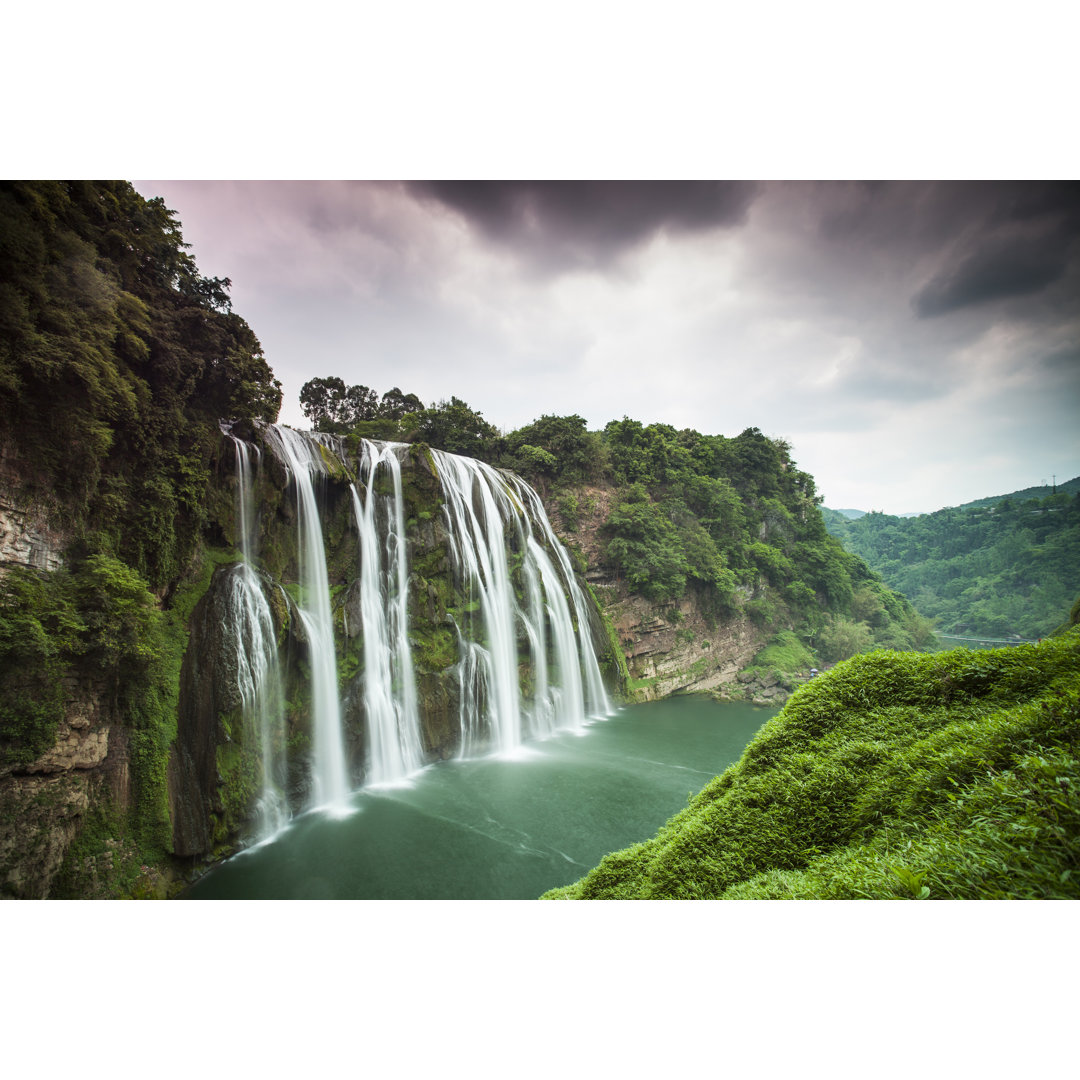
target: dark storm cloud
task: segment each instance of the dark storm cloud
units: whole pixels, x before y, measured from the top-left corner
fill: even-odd
[[[1065,277],[1078,253],[1080,234],[1080,185],[1072,183],[989,183],[964,185],[939,185],[943,188],[960,188],[972,195],[972,205],[979,217],[962,211],[952,219],[956,247],[937,274],[914,296],[913,305],[920,318],[940,316],[972,305],[1041,293]],[[954,238],[945,233],[943,244]]]
[[[546,263],[560,265],[598,265],[667,229],[684,233],[741,224],[757,192],[757,184],[738,181],[430,181],[406,185],[419,198],[433,199],[465,216],[471,223],[496,240],[528,248],[528,253]]]
[[[988,239],[959,261],[957,265],[935,277],[914,299],[915,310],[922,317],[938,316],[973,304],[1037,293],[1062,278],[1068,266],[1071,243],[1069,237],[1057,233],[1047,235]]]

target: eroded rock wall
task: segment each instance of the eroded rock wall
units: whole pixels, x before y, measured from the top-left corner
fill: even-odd
[[[103,831],[131,807],[132,798],[129,738],[109,705],[111,695],[107,686],[87,680],[69,679],[65,681],[65,717],[58,727],[55,744],[32,763],[0,769],[0,896],[25,899],[43,899],[58,892],[62,895],[109,895],[123,858],[134,858],[133,848],[124,844],[122,829],[114,828],[109,840],[116,857],[98,865],[96,856],[87,856],[88,862],[69,857],[73,842],[98,809],[107,811],[98,815]]]
[[[562,500],[556,495],[545,499],[545,507],[556,531],[570,548],[619,642],[629,677],[622,694],[630,701],[651,701],[677,693],[709,692],[741,696],[737,677],[764,644],[769,635],[744,616],[727,617],[703,610],[692,591],[675,603],[656,604],[632,592],[605,566],[602,527],[611,511],[616,492],[613,488],[590,484],[573,492],[576,511],[571,521],[564,512]]]
[[[674,605],[658,607],[638,596],[622,594],[617,589],[593,587],[614,626],[624,650],[631,681],[627,697],[636,701],[656,700],[677,693],[714,692],[733,682],[763,644],[765,635],[748,620],[743,618],[722,619],[710,618],[702,613],[693,597],[685,597]]]

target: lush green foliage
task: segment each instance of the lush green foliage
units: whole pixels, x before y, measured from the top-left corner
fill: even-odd
[[[228,279],[203,278],[187,252],[174,214],[159,200],[144,200],[126,183],[114,182],[0,183],[0,444],[10,475],[19,477],[18,503],[48,517],[70,538],[65,569],[45,574],[14,568],[0,577],[0,762],[18,768],[49,749],[72,693],[95,696],[111,720],[124,728],[135,800],[128,813],[94,804],[67,861],[90,857],[106,843],[123,843],[126,861],[161,858],[171,845],[166,768],[176,729],[180,664],[187,638],[184,578],[203,538],[214,453],[220,442],[219,418],[275,420],[282,397],[253,332],[230,308]],[[58,878],[59,891],[81,889],[73,862]]]
[[[886,588],[860,559],[850,556],[824,528],[812,479],[794,466],[788,445],[751,428],[733,439],[626,419],[609,424],[603,434],[610,474],[621,494],[601,532],[607,537],[606,561],[635,590],[655,600],[674,600],[689,587],[698,592],[706,609],[722,615],[741,609],[762,626],[797,625],[806,642],[817,648],[819,638],[829,660],[840,659],[873,646],[904,649],[932,645],[933,633],[904,600]]]
[[[1030,501],[1036,499],[1040,500],[1052,495],[1063,493],[1074,495],[1080,493],[1080,476],[1060,484],[1035,486],[1023,489],[1004,495],[993,496],[961,504],[959,509],[980,508],[992,507],[1007,500],[1013,503]]]
[[[785,675],[790,673],[809,672],[815,665],[816,659],[804,643],[791,631],[784,630],[776,634],[764,648],[756,654],[746,670],[752,674],[770,674]]]
[[[562,485],[597,480],[602,477],[605,458],[603,441],[598,435],[588,432],[585,419],[576,415],[563,417],[545,414],[532,423],[510,433],[506,438],[506,455],[499,463],[514,470],[542,489],[552,482]]]
[[[1080,495],[1062,491],[1044,498],[1022,501],[1004,497],[992,505],[947,509],[914,518],[899,518],[875,512],[850,521],[835,512],[826,512],[827,527],[846,547],[866,561],[893,588],[903,593],[923,616],[937,620],[940,633],[967,636],[1038,638],[1047,635],[1061,623],[1061,614],[1080,590]]]
[[[380,420],[394,422],[400,421],[405,415],[422,411],[423,403],[414,394],[404,394],[396,387],[386,392],[380,399],[375,391],[363,385],[347,386],[339,377],[310,379],[301,389],[300,400],[303,412],[311,420],[315,430],[328,433],[347,434],[362,422]],[[396,427],[392,426],[386,429],[396,434]],[[393,438],[392,434],[380,437]]]
[[[107,552],[134,568],[156,588],[167,587],[190,557],[202,527],[210,455],[217,440],[219,417],[275,419],[281,392],[248,325],[229,308],[228,279],[202,278],[186,249],[175,216],[160,199],[144,200],[125,182],[5,182],[0,185],[0,438],[22,477],[24,501],[36,502],[83,539],[82,553]]]
[[[576,884],[546,894],[548,898],[1080,898],[1080,630],[1038,645],[977,652],[961,649],[935,655],[880,652],[852,659],[798,689],[781,713],[765,725],[738,763],[711,782],[652,839],[611,855]]]
[[[890,592],[860,558],[849,555],[824,526],[812,477],[796,468],[788,444],[750,428],[733,439],[629,419],[610,422],[602,432],[589,432],[583,417],[547,415],[504,436],[459,398],[398,416],[385,402],[407,400],[396,388],[381,399],[365,387],[347,387],[339,378],[311,379],[302,392],[303,407],[319,429],[367,437],[419,441],[447,451],[470,455],[519,473],[547,495],[556,495],[566,530],[576,532],[589,485],[615,486],[617,495],[600,530],[605,565],[633,591],[658,603],[671,603],[692,590],[711,618],[743,612],[763,628],[797,625],[807,644],[820,649],[824,661],[842,659],[872,647],[904,649],[933,647],[933,629],[902,597]]]
[[[450,452],[492,461],[503,455],[504,443],[500,432],[465,402],[455,396],[427,407],[416,395],[404,393],[395,387],[380,396],[364,385],[347,386],[339,377],[310,379],[302,388],[300,398],[303,410],[317,431],[391,441],[420,442]]]
[[[91,555],[71,569],[42,574],[16,567],[0,579],[0,752],[0,761],[9,764],[27,764],[52,745],[56,728],[64,714],[65,688],[78,681],[95,688],[129,730],[133,776],[136,788],[135,833],[146,847],[164,851],[169,842],[165,768],[169,744],[175,734],[175,711],[180,659],[187,633],[162,613],[143,579],[123,562],[106,555]]]
[[[452,395],[449,402],[443,401],[418,413],[407,415],[401,421],[408,441],[422,441],[431,446],[457,454],[491,460],[501,444],[501,438],[497,430],[465,402]]]
[[[29,763],[51,746],[57,725],[63,716],[64,696],[61,680],[67,656],[82,652],[84,627],[75,610],[67,580],[54,576],[46,577],[16,568],[0,579],[0,763]]]
[[[627,491],[623,499],[614,506],[604,527],[608,537],[607,557],[622,570],[631,588],[642,595],[656,600],[673,599],[683,594],[689,567],[677,529],[649,497],[642,483],[634,483]]]

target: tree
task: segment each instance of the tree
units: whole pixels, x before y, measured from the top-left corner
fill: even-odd
[[[378,410],[378,417],[388,419],[399,420],[408,414],[423,411],[424,403],[414,394],[404,394],[399,388],[395,387],[383,394]]]
[[[314,378],[305,383],[301,390],[299,398],[303,412],[312,423],[315,430],[322,431],[328,430],[327,425],[336,424],[340,415],[346,394],[346,386],[339,377]]]
[[[545,414],[532,423],[507,435],[507,445],[512,455],[510,466],[516,468],[521,464],[527,465],[530,459],[526,448],[540,449],[552,457],[553,463],[543,472],[546,477],[569,482],[579,482],[592,477],[595,470],[596,458],[594,444],[586,428],[586,420],[577,414],[563,417]]]
[[[453,453],[475,457],[490,461],[499,453],[501,440],[498,430],[462,400],[453,395],[449,402],[443,401],[437,405],[412,415],[413,425],[409,434],[414,439],[422,441],[433,447]]]
[[[376,419],[379,415],[379,400],[376,392],[361,384],[348,386],[338,377],[310,379],[301,389],[300,398],[302,409],[317,431],[339,434],[347,433],[360,422]]]
[[[637,482],[629,488],[624,499],[614,506],[601,531],[607,538],[605,559],[623,574],[631,588],[648,598],[661,601],[674,599],[682,595],[690,568],[676,527],[650,499],[643,485]]]
[[[816,650],[824,661],[833,662],[847,659],[870,648],[873,640],[873,635],[869,627],[843,616],[837,616],[820,630],[815,641]]]

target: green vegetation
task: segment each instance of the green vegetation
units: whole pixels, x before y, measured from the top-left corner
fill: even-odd
[[[926,899],[1080,898],[1080,629],[1037,645],[990,651],[957,650],[933,655],[881,651],[851,659],[800,688],[751,743],[740,761],[710,783],[652,839],[608,856],[578,883],[545,894],[545,898],[618,899],[857,899]]]
[[[56,883],[57,895],[116,895],[134,882],[132,865],[164,859],[172,844],[166,772],[176,733],[179,677],[191,607],[206,588],[215,559],[199,561],[207,526],[220,418],[275,420],[282,395],[253,332],[231,309],[228,280],[200,276],[173,214],[160,199],[144,200],[125,182],[0,182],[0,449],[19,487],[8,494],[46,519],[68,539],[64,569],[48,573],[12,568],[0,580],[0,764],[18,770],[50,747],[72,692],[93,695],[125,733],[134,798],[129,810],[105,805],[98,792]]]
[[[1059,489],[1058,493],[1025,501],[1009,496],[911,518],[899,518],[874,512],[852,521],[833,511],[824,511],[827,528],[847,549],[866,561],[890,587],[904,594],[921,615],[936,621],[940,633],[960,636],[1037,639],[1051,633],[1060,622],[1060,614],[1080,591],[1080,494]]]
[[[650,599],[669,600],[678,598],[685,590],[689,565],[676,528],[651,499],[641,482],[631,486],[623,500],[616,504],[603,527],[608,537],[607,558],[621,570],[632,590]]]
[[[800,639],[791,631],[782,631],[771,639],[767,646],[757,653],[744,671],[751,675],[805,673],[815,666],[816,660],[814,655]]]
[[[303,410],[316,431],[391,441],[420,442],[454,453],[488,459],[492,449],[502,444],[498,431],[466,403],[455,396],[426,408],[416,395],[403,393],[396,387],[380,396],[364,385],[346,386],[339,377],[310,379],[301,389],[300,399]]]
[[[606,643],[600,650],[598,660],[601,670],[607,672],[621,691],[626,691],[631,680],[624,652],[615,628],[591,586],[586,581],[585,585],[600,619]]]
[[[602,528],[605,564],[634,591],[662,604],[695,593],[702,610],[717,618],[742,612],[764,629],[794,628],[804,645],[816,650],[818,641],[845,657],[872,647],[906,649],[931,647],[933,632],[904,599],[886,588],[862,560],[849,555],[824,527],[812,478],[795,468],[788,445],[751,428],[732,439],[626,419],[608,424],[602,435],[603,453],[596,459],[617,492]],[[835,627],[846,622],[859,626],[858,635],[838,635]]]
[[[4,182],[0,184],[0,440],[22,480],[21,504],[38,506],[75,539],[81,555],[110,554],[136,571],[156,590],[167,588],[180,574],[202,535],[212,453],[220,438],[219,418],[276,418],[282,395],[250,327],[231,310],[228,279],[203,278],[186,250],[175,215],[160,199],[144,200],[124,182]]]
[[[1080,476],[1061,484],[1048,485],[1044,484],[1023,489],[1004,495],[993,496],[961,504],[959,509],[980,508],[990,507],[1007,500],[1013,503],[1045,498],[1052,495],[1063,493],[1075,495],[1080,492]]]
[[[151,676],[161,665],[164,650],[162,619],[155,600],[137,573],[110,556],[98,555],[88,557],[74,568],[43,575],[17,567],[0,579],[0,686],[4,707],[4,721],[0,731],[0,763],[29,763],[50,746],[64,707],[63,679],[79,668],[109,688],[109,696],[137,693],[134,688],[162,689]],[[126,702],[141,713],[138,696]]]
[[[339,377],[310,379],[301,389],[300,400],[303,412],[317,431],[339,434],[348,434],[361,424],[382,421],[387,431],[394,431],[393,424],[406,415],[422,411],[424,407],[419,398],[411,394],[404,394],[396,387],[386,392],[380,399],[374,390],[362,385],[347,386]],[[372,438],[393,438],[393,435],[368,435]]]
[[[663,606],[692,592],[709,619],[744,614],[764,630],[795,627],[807,646],[818,650],[826,663],[873,648],[924,649],[936,646],[931,624],[884,584],[862,559],[849,554],[824,526],[813,479],[794,465],[788,444],[750,428],[733,439],[624,418],[608,424],[602,432],[589,432],[582,416],[545,416],[503,436],[460,399],[405,413],[364,387],[347,387],[338,379],[314,379],[302,391],[305,409],[321,430],[370,436],[372,424],[383,423],[379,437],[423,443],[516,471],[557,504],[566,532],[577,533],[593,502],[595,486],[615,488],[610,511],[600,527],[603,563],[629,590]],[[394,389],[382,398],[415,406],[419,399]],[[349,403],[366,402],[361,411]]]
[[[94,555],[69,569],[42,575],[17,567],[0,579],[0,701],[3,709],[0,731],[0,763],[18,766],[32,761],[52,745],[58,723],[63,718],[67,689],[79,682],[94,689],[128,731],[135,798],[130,824],[132,835],[147,858],[163,855],[171,846],[166,773],[169,748],[176,733],[176,706],[186,627],[170,613],[163,614],[138,573],[110,556]]]

